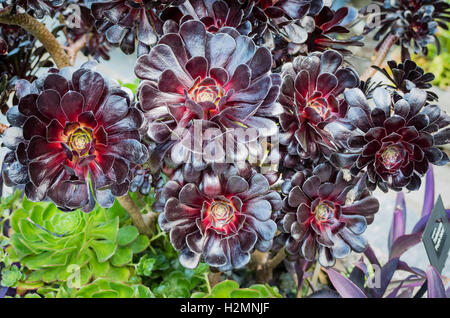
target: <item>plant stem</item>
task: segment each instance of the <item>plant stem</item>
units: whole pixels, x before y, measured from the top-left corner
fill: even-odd
[[[119,202],[122,206],[129,214],[132,220],[134,226],[138,229],[141,234],[145,234],[146,235],[151,236],[151,232],[150,229],[145,222],[142,214],[139,208],[128,194],[125,195],[117,198]]]
[[[209,273],[205,273],[205,280],[206,278],[209,294],[211,291],[211,289],[221,281],[221,277],[222,273],[220,272],[211,272],[208,274]]]
[[[256,274],[256,280],[261,283],[267,283],[272,278],[273,274],[273,270],[285,259],[286,255],[284,248],[283,248],[271,259],[268,258],[268,253],[264,253],[256,250],[251,256],[253,262],[255,266]]]
[[[163,232],[161,232],[151,238],[149,241],[150,243],[159,238],[165,235],[167,233]]]
[[[270,270],[271,268],[271,271],[277,267],[286,257],[285,249],[283,247],[273,258],[268,261],[267,265]]]
[[[17,25],[21,27],[27,31],[39,40],[44,46],[51,56],[55,63],[58,68],[61,68],[72,65],[68,54],[64,50],[63,48],[53,35],[45,26],[45,25],[26,13],[10,14],[11,9],[8,9],[0,13],[0,23],[4,24],[13,25]]]
[[[204,273],[204,279],[206,283],[208,294],[210,294],[212,289],[211,290],[211,285],[209,279],[208,273]]]
[[[76,41],[67,46],[67,50],[70,61],[72,65],[75,64],[76,58],[79,52],[86,45],[88,38],[87,40],[87,35],[84,35]]]
[[[398,38],[397,36],[391,34],[387,36],[387,37],[382,44],[378,51],[376,52],[375,59],[372,65],[380,67],[382,66],[392,46],[397,42]],[[365,81],[370,78],[373,77],[376,72],[376,70],[370,66],[364,73],[361,77],[361,80]]]
[[[321,267],[320,263],[317,261],[315,266],[313,274],[311,283],[314,288],[315,289],[316,289],[318,280]]]
[[[0,135],[2,135],[8,127],[7,125],[1,124],[0,125]]]

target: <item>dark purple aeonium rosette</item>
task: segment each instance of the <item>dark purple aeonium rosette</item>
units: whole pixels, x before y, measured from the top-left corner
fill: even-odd
[[[319,160],[322,155],[328,156],[332,151],[336,151],[339,147],[339,143],[327,129],[327,125],[343,119],[347,112],[347,105],[342,94],[345,89],[357,87],[359,83],[359,78],[356,72],[352,68],[343,66],[343,58],[341,54],[331,49],[323,53],[315,52],[306,57],[297,57],[292,63],[286,64],[283,70],[283,82],[279,99],[284,111],[280,116],[280,124],[283,131],[280,137],[280,143],[286,146],[288,155],[284,157],[284,163],[287,168],[295,165],[299,157],[303,159]]]
[[[252,40],[232,29],[218,32],[214,34],[207,31],[205,26],[201,21],[191,20],[181,24],[178,33],[169,33],[164,35],[150,53],[139,58],[135,68],[135,73],[142,81],[138,90],[139,103],[148,121],[148,135],[159,145],[153,153],[157,158],[151,158],[151,166],[158,166],[166,153],[174,166],[188,163],[193,173],[198,173],[212,162],[220,163],[231,162],[245,161],[250,151],[259,145],[237,137],[236,130],[245,132],[250,128],[254,134],[253,138],[272,136],[277,132],[276,117],[281,111],[281,107],[276,103],[281,82],[280,75],[271,73],[272,58],[268,49],[256,46]],[[204,160],[212,151],[218,154],[214,159]],[[202,132],[210,129],[217,133],[209,137]],[[201,132],[200,136],[195,133],[196,129]]]
[[[20,12],[20,10],[24,10],[39,19],[43,18],[45,15],[49,15],[53,16],[62,6],[65,2],[64,0],[5,0],[1,1],[0,0],[0,4],[7,8],[12,7],[12,13]]]
[[[159,217],[159,224],[163,230],[170,233],[170,239],[174,247],[180,251],[180,261],[183,266],[190,268],[196,267],[201,259],[211,266],[217,267],[223,271],[241,267],[247,264],[250,259],[250,254],[256,249],[263,251],[268,251],[272,245],[272,241],[276,231],[276,224],[272,219],[281,207],[281,199],[278,193],[270,189],[268,181],[263,175],[256,173],[247,178],[242,177],[236,174],[228,174],[216,175],[208,173],[204,173],[199,183],[188,183],[183,186],[178,181],[169,181],[166,185],[164,191],[167,199],[164,210]]]
[[[90,9],[80,4],[76,4],[79,6],[80,16],[79,24],[74,27],[67,27],[67,33],[68,39],[72,44],[78,41],[84,37],[86,38],[86,43],[81,51],[86,56],[90,56],[98,60],[102,58],[105,60],[110,60],[109,56],[110,46],[104,33],[99,33],[94,24],[96,20],[92,17]],[[65,19],[70,21],[71,15],[74,13],[70,10],[62,11]]]
[[[298,21],[307,15],[315,16],[323,8],[323,0],[256,0],[250,1],[238,0],[243,6],[245,19],[248,19],[252,25],[252,30],[250,35],[254,38],[257,43],[273,49],[275,47],[274,38],[281,38],[298,45],[304,43],[307,38],[307,32]],[[227,1],[232,3],[233,0]]]
[[[402,55],[402,60],[410,59],[410,50],[412,49],[416,54],[419,53],[426,55],[428,51],[427,44],[435,44],[439,55],[440,45],[436,33],[439,27],[448,29],[447,23],[450,22],[450,3],[440,0],[397,0],[391,1],[379,0],[375,0],[372,5],[376,4],[381,10],[374,18],[377,23],[368,24],[365,29],[365,33],[368,33],[375,29],[377,29],[374,39],[378,41],[381,37],[378,47],[379,48],[388,36],[395,36],[401,47]]]
[[[135,51],[135,46],[136,38],[138,41],[138,55],[148,52],[149,47],[157,42],[157,34],[160,33],[162,25],[158,17],[161,10],[173,2],[181,2],[173,0],[115,0],[111,1],[99,0],[87,0],[88,5],[91,9],[92,13],[96,20],[96,26],[99,32],[104,33],[107,39],[111,44],[119,46],[124,53],[131,54]]]
[[[348,151],[344,153],[333,153],[330,159],[336,166],[351,169],[351,173],[355,175],[366,168],[369,188],[373,190],[377,186],[385,192],[390,188],[396,191],[400,191],[405,187],[410,190],[417,190],[420,186],[422,176],[429,170],[429,164],[442,165],[446,164],[449,159],[446,153],[440,150],[438,146],[450,143],[450,131],[447,127],[450,122],[450,117],[436,105],[427,105],[427,95],[426,91],[414,88],[402,97],[385,89],[380,87],[373,92],[373,100],[376,107],[370,107],[367,99],[359,89],[351,89],[344,93],[349,106],[346,118],[357,128],[348,139]]]
[[[212,33],[216,33],[223,28],[234,28],[239,31],[240,34],[248,35],[252,28],[250,21],[244,18],[244,10],[241,6],[238,1],[232,1],[228,2],[221,0],[188,0],[183,3],[176,6],[171,6],[165,9],[161,14],[160,18],[164,21],[164,29],[165,33],[172,32],[176,32],[181,24],[189,20],[198,20],[204,23],[208,31]]]
[[[356,20],[357,16],[357,10],[351,7],[342,7],[336,11],[325,5],[318,14],[312,17],[306,18],[302,22],[304,28],[308,33],[308,37],[304,45],[300,45],[296,48],[293,44],[288,44],[292,54],[295,54],[298,49],[303,52],[307,52],[324,51],[331,48],[345,55],[350,55],[353,53],[347,48],[350,46],[363,46],[362,40],[363,36],[354,36],[346,38],[339,37],[339,35],[350,33],[348,26]]]
[[[402,63],[397,63],[394,61],[387,61],[388,67],[383,69],[377,66],[371,66],[381,72],[391,81],[392,85],[387,86],[401,91],[407,93],[416,87],[427,91],[427,101],[437,101],[438,97],[436,93],[429,90],[432,86],[431,82],[436,78],[432,73],[428,72],[427,73],[412,60],[407,60]]]
[[[143,122],[143,117],[140,111],[132,106],[129,95],[119,87],[109,82],[98,73],[90,69],[88,64],[77,70],[66,68],[59,71],[55,70],[44,75],[31,84],[23,80],[17,83],[17,93],[20,98],[19,103],[8,111],[7,117],[11,127],[5,131],[2,144],[11,150],[6,154],[2,168],[4,180],[7,185],[25,185],[25,193],[31,201],[41,201],[49,197],[58,207],[64,210],[82,209],[87,212],[93,209],[96,200],[103,208],[112,206],[115,197],[126,194],[132,177],[131,172],[134,165],[144,163],[148,157],[148,150],[141,142],[139,130]]]
[[[267,251],[271,248],[273,238],[276,232],[276,224],[272,219],[281,207],[281,199],[278,193],[270,189],[267,179],[261,174],[253,173],[247,178],[231,173],[224,173],[219,176],[205,171],[199,183],[189,183],[185,184],[172,180],[167,183],[164,189],[166,200],[164,212],[160,214],[159,221],[160,226],[164,231],[169,232],[172,244],[180,253],[179,259],[182,265],[189,268],[195,268],[201,259],[211,266],[217,267],[222,271],[239,268],[247,264],[250,259],[250,255],[254,250]]]
[[[285,195],[282,210],[278,220],[278,227],[282,233],[277,240],[284,242],[288,255],[295,257],[300,256],[310,261],[318,260],[322,266],[333,266],[336,258],[342,258],[348,255],[350,251],[363,252],[367,246],[367,242],[362,235],[368,224],[372,223],[375,214],[379,208],[378,200],[372,196],[365,186],[364,178],[353,178],[345,175],[344,171],[339,171],[326,162],[317,166],[312,170],[308,169],[296,172],[293,176],[282,185],[282,191]]]

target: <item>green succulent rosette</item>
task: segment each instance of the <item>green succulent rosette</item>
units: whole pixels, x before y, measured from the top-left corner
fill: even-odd
[[[129,282],[124,282],[114,281],[104,278],[99,278],[78,289],[70,288],[66,284],[56,289],[48,288],[44,287],[39,289],[38,293],[43,295],[47,298],[154,298],[154,295],[148,287],[138,283],[134,284],[131,279]]]
[[[231,280],[226,280],[219,283],[212,288],[210,293],[197,292],[192,294],[191,298],[282,298],[278,291],[276,287],[272,287],[267,284],[256,284],[251,286],[247,288],[239,288],[239,284],[235,281]]]
[[[11,245],[6,251],[14,261],[19,261],[24,267],[30,271],[24,283],[29,284],[41,281],[45,283],[58,282],[71,282],[79,288],[98,278],[103,278],[110,281],[128,281],[134,270],[132,263],[133,255],[144,251],[149,244],[148,238],[140,234],[134,226],[127,224],[129,220],[127,213],[117,202],[112,208],[108,209],[97,208],[87,214],[78,210],[70,213],[59,211],[54,204],[35,204],[24,199],[22,207],[13,213],[10,221],[12,230]]]

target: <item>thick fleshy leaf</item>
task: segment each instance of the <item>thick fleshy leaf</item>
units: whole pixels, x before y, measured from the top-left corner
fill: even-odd
[[[429,170],[426,175],[426,181],[425,190],[424,201],[422,211],[422,217],[431,214],[433,206],[434,206],[435,190],[433,167],[430,164]]]
[[[422,233],[412,233],[414,234],[410,234],[404,235],[400,237],[394,242],[393,241],[392,247],[390,251],[390,259],[396,258],[400,258],[400,256],[410,248],[416,245],[421,242],[422,238]]]
[[[388,248],[390,249],[392,246],[392,244],[396,239],[405,234],[406,222],[406,206],[403,191],[397,194],[395,209],[393,215],[393,220],[392,222],[388,240]]]
[[[439,273],[433,266],[429,265],[426,270],[428,293],[428,298],[447,298],[443,282],[441,278]]]
[[[363,291],[357,287],[354,283],[344,276],[331,268],[326,270],[331,282],[340,295],[345,298],[367,298]]]

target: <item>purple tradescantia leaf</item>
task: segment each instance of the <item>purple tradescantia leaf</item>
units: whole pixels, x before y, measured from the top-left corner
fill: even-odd
[[[365,255],[369,260],[371,264],[375,264],[379,266],[380,266],[380,264],[373,250],[369,244],[368,246],[364,252]]]
[[[425,193],[422,213],[422,217],[426,216],[431,214],[434,204],[435,200],[435,186],[433,168],[431,164],[428,173],[427,171],[426,178]]]
[[[450,287],[446,289],[446,297],[449,298],[450,298]]]
[[[398,266],[399,260],[398,258],[393,258],[381,268],[381,273],[380,277],[381,279],[379,287],[370,288],[369,290],[369,294],[374,298],[382,298],[392,278],[392,277]]]
[[[410,248],[421,242],[422,238],[421,239],[422,233],[414,233],[412,234],[404,235],[400,237],[395,241],[394,242],[390,251],[390,259],[396,258],[400,258],[400,256]]]
[[[414,267],[410,267],[406,262],[400,261],[399,261],[398,265],[397,270],[401,270],[409,272],[417,276],[419,276],[423,278],[425,278],[426,274],[424,271],[418,268]]]
[[[334,287],[343,298],[368,298],[361,289],[350,280],[344,276],[333,269],[330,268],[326,270],[330,280]]]
[[[306,298],[341,298],[341,297],[336,291],[326,288],[324,288],[313,293]]]
[[[406,220],[406,206],[404,194],[403,192],[398,192],[397,196],[394,213],[393,214],[393,222],[392,222],[388,239],[388,248],[390,251],[392,244],[396,239],[405,234]]]
[[[4,298],[9,288],[7,287],[4,287],[0,288],[0,298]]]
[[[397,294],[398,295],[400,290],[404,287],[404,283],[408,281],[408,280],[417,276],[414,275],[410,275],[404,280],[390,293],[385,297],[388,298],[397,298]]]
[[[361,258],[355,265],[351,273],[350,274],[349,279],[362,290],[364,289],[364,285],[365,283],[366,277],[369,277],[367,267],[365,263],[364,264],[364,259],[362,256]]]
[[[412,233],[422,233],[424,230],[428,221],[430,214],[426,214],[428,215],[425,215],[417,222],[412,231]],[[450,210],[446,210],[447,217],[450,221]]]
[[[427,276],[428,298],[447,298],[446,293],[442,279],[439,273],[433,266],[429,265],[426,272]]]

